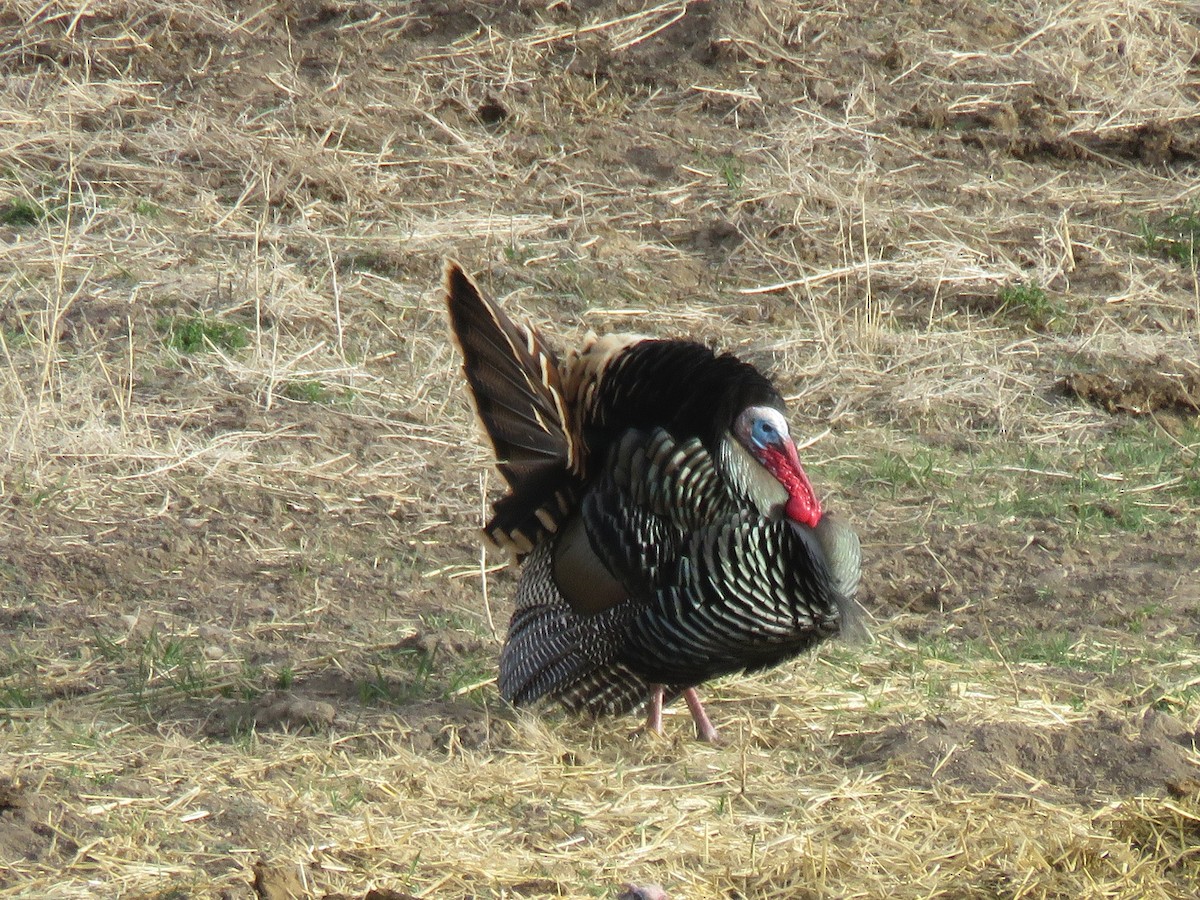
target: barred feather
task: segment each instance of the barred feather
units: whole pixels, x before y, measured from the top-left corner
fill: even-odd
[[[498,684],[502,698],[521,706],[543,699],[554,699],[573,712],[616,715],[630,712],[644,704],[650,692],[646,679],[619,661],[622,634],[636,610],[627,604],[592,617],[575,613],[555,588],[551,574],[551,548],[545,543],[526,560],[515,598],[516,608],[500,658]]]
[[[653,682],[695,684],[719,675],[767,667],[784,660],[837,633],[839,621],[839,597],[813,531],[793,522],[772,522],[740,512],[692,534],[682,555],[677,578],[641,600],[638,617],[631,623],[623,649],[623,659]]]

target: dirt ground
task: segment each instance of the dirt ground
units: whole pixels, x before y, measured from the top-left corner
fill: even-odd
[[[1200,14],[1190,2],[883,0],[871,2],[308,2],[16,2],[0,9],[0,575],[0,897],[610,897],[626,882],[661,883],[673,897],[1190,897],[1200,873],[1200,289]],[[498,482],[473,424],[442,314],[438,278],[448,256],[564,348],[589,329],[696,336],[763,365],[787,394],[809,474],[864,540],[863,592],[878,640],[868,648],[831,647],[775,672],[721,681],[704,689],[725,745],[697,745],[682,714],[670,717],[667,740],[631,737],[637,723],[518,713],[499,701],[491,680],[516,576],[497,556],[482,561],[475,531]],[[182,346],[184,322],[207,327],[197,346]]]

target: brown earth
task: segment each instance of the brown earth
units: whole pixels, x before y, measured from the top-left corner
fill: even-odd
[[[674,743],[626,742],[633,721],[592,728],[549,716],[554,738],[536,738],[489,684],[514,573],[492,572],[484,610],[475,537],[485,456],[475,438],[436,296],[442,259],[457,256],[494,292],[557,335],[616,328],[699,336],[770,368],[792,401],[796,431],[818,436],[809,469],[864,537],[864,593],[881,645],[770,680],[713,686],[713,713],[735,740],[714,781],[740,769],[748,821],[790,821],[786,802],[746,788],[746,771],[779,757],[838,786],[862,777],[889,790],[1037,801],[1091,814],[1146,796],[1196,818],[1200,528],[1197,472],[1200,314],[1195,271],[1138,249],[1138,220],[1197,199],[1200,22],[1186,4],[1093,5],[1078,21],[1039,20],[1032,4],[882,0],[868,4],[451,2],[313,3],[15,3],[0,13],[5,178],[3,343],[6,458],[0,473],[0,772],[0,894],[36,897],[68,876],[80,896],[204,897],[576,896],[621,885],[611,868],[645,862],[608,822],[531,791],[455,808],[414,833],[444,832],[502,806],[503,856],[550,862],[518,879],[493,859],[474,870],[401,845],[361,852],[337,848],[331,824],[424,811],[434,767],[456,763],[502,790],[521,760],[548,755],[552,772],[654,772],[674,789],[709,764],[674,721]],[[788,876],[742,863],[702,867],[682,842],[641,880],[681,883],[683,897],[786,895]],[[1103,832],[1161,877],[1152,896],[1184,896],[1196,871],[1194,834],[1168,864],[1141,818]],[[803,698],[810,675],[826,714],[841,695],[910,683],[905,700],[770,731],[784,690]],[[170,318],[202,315],[246,328],[250,348],[185,354],[163,349]],[[1027,316],[999,299],[998,287],[1028,281],[1045,285],[1055,311]],[[984,865],[933,896],[1018,896],[1017,874],[999,891]],[[815,896],[910,896],[855,879],[848,863]],[[1158,453],[1152,466],[1098,453],[1129,433]],[[889,474],[874,463],[889,454],[933,460],[928,474]],[[1002,507],[1002,498],[1052,495],[1062,483],[1083,485],[1060,505]],[[36,227],[13,217],[31,197],[47,211]],[[408,768],[358,777],[355,768],[395,759]],[[1077,885],[1050,881],[1041,896],[1080,896]],[[955,690],[918,701],[945,671]],[[596,860],[556,862],[577,847],[596,847]],[[137,812],[165,824],[144,840]]]
[[[1127,372],[1078,374],[1065,379],[1064,388],[1082,399],[1095,404],[1112,413],[1129,413],[1137,415],[1151,415],[1162,412],[1175,416],[1194,416],[1200,412],[1200,370],[1159,357],[1148,365],[1134,363]]]
[[[1105,717],[1055,728],[1035,727],[1009,722],[969,725],[940,717],[888,728],[876,735],[856,737],[862,744],[847,760],[853,764],[871,767],[883,765],[898,769],[919,785],[950,784],[981,793],[1023,794],[1078,803],[1096,802],[1097,798],[1116,795],[1166,794],[1195,783],[1194,751],[1200,736],[1170,716],[1150,710],[1141,723]]]

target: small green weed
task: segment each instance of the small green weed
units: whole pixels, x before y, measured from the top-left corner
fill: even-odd
[[[365,796],[360,786],[355,786],[348,789],[336,788],[328,788],[327,793],[330,803],[330,808],[337,814],[347,814],[364,802]]]
[[[918,658],[954,664],[964,664],[974,660],[990,658],[994,655],[988,645],[981,641],[972,639],[962,640],[953,640],[943,635],[936,635],[919,642],[917,649]]]
[[[1159,711],[1182,717],[1192,712],[1200,703],[1200,686],[1190,685],[1182,688],[1165,692],[1153,704],[1154,708]]]
[[[6,708],[11,709],[29,709],[39,704],[41,699],[36,692],[24,686],[11,684],[7,685],[0,685],[0,709]]]
[[[964,521],[1046,519],[1072,526],[1077,533],[1122,531],[1143,532],[1158,525],[1194,514],[1200,494],[1200,463],[1195,453],[1196,432],[1188,430],[1169,439],[1152,422],[1130,420],[1083,447],[1065,449],[1018,442],[996,443],[965,458],[950,454],[934,468],[932,474],[958,475],[949,482],[956,490],[939,494],[948,509],[960,514]],[[885,474],[903,484],[906,472],[922,472],[913,453],[901,461],[891,461],[887,472],[869,469],[860,480],[867,485],[881,483]]]
[[[281,668],[276,677],[276,687],[280,690],[286,690],[291,688],[295,681],[295,672],[291,665],[286,665]]]
[[[1189,473],[1183,477],[1180,487],[1180,492],[1182,496],[1194,500],[1200,500],[1200,473]]]
[[[975,639],[952,639],[942,636],[920,640],[912,665],[912,678],[923,683],[932,697],[941,686],[937,667],[931,670],[927,663],[935,662],[948,666],[975,666],[981,661],[1017,666],[1044,666],[1073,671],[1113,673],[1132,663],[1131,653],[1139,653],[1145,662],[1145,651],[1140,648],[1134,651],[1114,646],[1098,644],[1065,631],[1051,630],[999,635],[994,642]],[[1175,649],[1168,647],[1161,651],[1167,657],[1179,656]]]
[[[1032,478],[1018,480],[1015,485],[1003,485],[989,501],[976,504],[967,497],[959,508],[978,520],[986,515],[1006,519],[1044,519],[1073,524],[1079,532],[1111,530],[1114,525],[1124,531],[1140,532],[1154,524],[1150,509],[1139,502],[1137,495],[1122,491],[1118,484],[1097,480],[1087,472],[1072,480]]]
[[[38,224],[46,217],[46,210],[40,205],[22,198],[16,198],[0,206],[0,224],[16,227],[26,227]]]
[[[335,399],[333,394],[323,385],[317,381],[301,381],[287,383],[282,393],[287,398],[299,402],[319,404],[329,404]]]
[[[174,349],[184,353],[192,353],[213,349],[229,352],[246,347],[249,343],[249,338],[246,328],[239,324],[200,317],[173,318],[160,321],[159,329],[166,332],[166,343]]]
[[[698,165],[704,169],[715,170],[715,174],[725,183],[730,192],[736,194],[740,192],[744,185],[747,168],[745,162],[733,153],[723,153],[713,154],[704,149],[698,142],[692,141],[692,152]]]
[[[134,206],[134,212],[138,215],[148,218],[157,218],[161,215],[162,211],[161,207],[151,201],[144,199],[139,199]]]
[[[1138,224],[1144,250],[1148,253],[1170,259],[1186,267],[1195,269],[1200,261],[1200,203],[1186,211],[1170,214],[1156,221],[1143,220]]]
[[[137,654],[137,668],[132,680],[132,692],[141,699],[159,692],[196,696],[204,692],[209,684],[205,662],[195,641],[176,637],[161,638],[157,631],[152,631],[141,645],[133,649]]]
[[[1023,636],[1000,650],[1008,660],[1015,663],[1027,663],[1052,665],[1069,668],[1077,666],[1078,662],[1073,653],[1075,640],[1070,634],[1063,632],[1041,632]]]
[[[270,678],[262,666],[244,659],[241,664],[241,671],[239,676],[216,687],[216,691],[221,696],[227,698],[239,698],[245,701],[252,701],[261,696],[267,688],[266,683]]]
[[[1066,318],[1067,312],[1065,306],[1051,299],[1040,286],[1027,282],[1002,287],[997,296],[1001,304],[1000,311],[1023,320],[1037,330],[1058,330],[1067,324]]]
[[[44,506],[52,506],[54,500],[62,495],[66,489],[66,482],[61,479],[58,482],[35,489],[30,495],[29,500],[30,504],[35,508],[40,508]]]
[[[407,649],[396,652],[394,659],[398,664],[395,678],[389,676],[379,664],[374,667],[374,677],[360,681],[358,687],[359,699],[363,704],[382,703],[402,703],[434,697],[441,693],[433,678],[433,665],[437,648],[428,652]]]
[[[746,171],[745,163],[739,158],[732,154],[723,154],[712,156],[697,147],[694,150],[697,162],[705,168],[715,169],[718,176],[723,180],[730,191],[736,194],[741,190],[744,184]]]
[[[375,665],[373,677],[362,679],[358,684],[359,701],[365,704],[401,704],[473,693],[471,689],[487,681],[494,668],[494,660],[489,652],[457,654],[439,651],[438,645],[426,649],[409,647],[400,648],[387,652],[383,661]]]
[[[339,403],[349,401],[353,396],[352,392],[345,390],[333,391],[320,382],[288,382],[283,388],[283,396],[300,403],[319,403],[323,406],[329,406],[333,403]]]
[[[885,485],[893,499],[899,496],[904,488],[926,491],[936,486],[945,486],[953,481],[952,474],[945,469],[945,461],[929,450],[923,448],[910,452],[885,451],[870,461],[865,475],[868,482]]]
[[[1154,602],[1147,602],[1131,610],[1126,623],[1127,630],[1132,634],[1142,634],[1145,630],[1145,624],[1148,620],[1162,612],[1162,605]]]
[[[489,634],[486,625],[481,619],[455,611],[440,613],[428,613],[420,616],[421,623],[431,631],[455,630],[469,633],[478,637],[485,637]]]
[[[376,666],[373,677],[360,680],[357,685],[358,701],[365,705],[381,704],[391,702],[399,699],[398,692],[395,688],[394,684],[383,672],[381,667]]]
[[[16,227],[29,227],[49,221],[65,221],[72,199],[66,187],[50,179],[46,179],[38,192],[39,197],[14,197],[0,204],[0,224]],[[76,202],[82,204],[90,198],[79,197]]]
[[[147,709],[164,702],[169,704],[181,697],[196,697],[210,692],[214,685],[198,641],[192,638],[161,636],[157,630],[152,630],[142,638],[130,636],[123,640],[115,640],[97,631],[93,633],[93,641],[99,656],[113,665],[123,676],[126,694],[138,705]]]
[[[245,754],[257,754],[259,747],[258,734],[254,726],[253,717],[246,717],[231,724],[230,733],[230,744]]]
[[[0,330],[0,341],[10,350],[14,350],[30,343],[31,338],[28,332],[24,330],[19,330],[8,327],[2,327]]]
[[[511,242],[502,249],[506,260],[516,266],[524,266],[536,258],[543,252],[544,248],[540,244],[524,245],[519,245],[515,242]]]
[[[451,694],[470,693],[482,683],[488,682],[489,675],[493,672],[495,663],[491,658],[471,657],[460,660],[449,674],[448,681],[448,692]]]
[[[739,159],[731,155],[723,155],[716,160],[718,172],[731,192],[737,193],[742,189],[744,182],[746,169],[744,163]]]

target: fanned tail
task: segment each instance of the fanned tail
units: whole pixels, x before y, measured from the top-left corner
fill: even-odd
[[[499,306],[486,299],[457,263],[450,261],[445,269],[445,289],[452,334],[464,358],[463,372],[469,384],[477,414],[493,446],[498,468],[510,487],[510,494],[495,504],[495,515],[484,531],[493,542],[522,554],[529,552],[542,534],[556,530],[571,502],[571,474],[579,468],[577,443],[571,439],[556,356],[535,332],[512,321]]]

